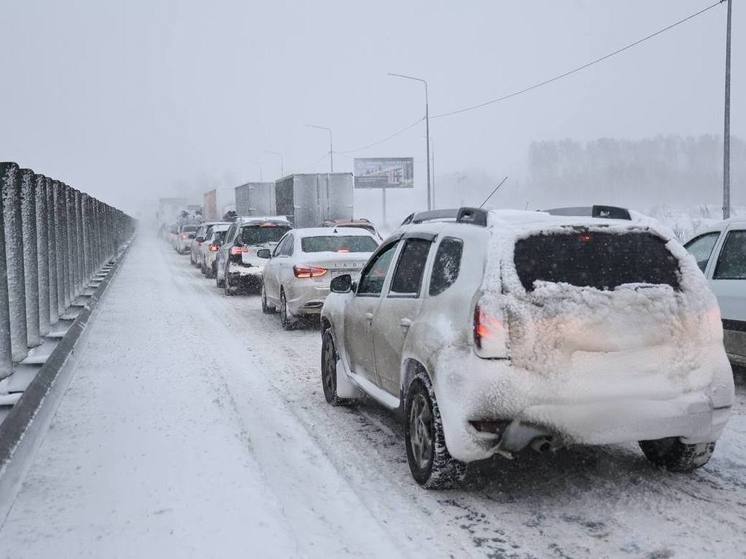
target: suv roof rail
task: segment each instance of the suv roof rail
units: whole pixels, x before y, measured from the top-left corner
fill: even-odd
[[[594,205],[586,207],[568,207],[543,210],[551,215],[562,216],[579,216],[599,218],[610,219],[631,220],[632,218],[628,209],[620,207],[605,205]]]
[[[444,220],[452,220],[460,223],[471,224],[486,227],[487,221],[488,211],[480,208],[463,207],[456,209],[457,208],[433,210],[413,213],[406,217],[401,225],[416,224],[429,221]]]

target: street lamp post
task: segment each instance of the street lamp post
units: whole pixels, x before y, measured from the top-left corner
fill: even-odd
[[[333,159],[333,137],[331,128],[323,126],[311,124],[306,124],[307,127],[319,129],[328,131],[329,137],[329,142],[330,148],[329,152],[330,156],[330,172],[332,173],[334,172]]]
[[[728,0],[727,7],[726,55],[725,82],[724,123],[724,142],[723,165],[723,219],[728,219],[731,213],[730,186],[730,120],[731,76],[731,34],[732,12],[732,0]]]
[[[281,176],[283,177],[285,176],[284,169],[284,158],[282,153],[280,152],[269,150],[265,150],[266,153],[275,155],[279,157],[280,159],[281,172]]]
[[[432,210],[432,202],[433,194],[431,186],[430,149],[429,116],[428,86],[428,82],[424,79],[408,75],[389,73],[389,76],[412,80],[420,82],[424,85],[425,97],[425,110],[426,132],[426,150],[427,172],[427,209]]]

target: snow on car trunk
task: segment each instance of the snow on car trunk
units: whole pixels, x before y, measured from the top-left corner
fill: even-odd
[[[577,400],[620,397],[653,392],[663,397],[706,386],[712,381],[713,359],[719,360],[722,331],[718,307],[695,263],[677,243],[666,238],[663,232],[626,225],[603,225],[592,228],[566,227],[520,234],[494,248],[504,251],[500,271],[489,263],[484,285],[485,299],[495,312],[501,312],[508,326],[510,358],[513,366],[537,373],[548,379],[577,385]]]

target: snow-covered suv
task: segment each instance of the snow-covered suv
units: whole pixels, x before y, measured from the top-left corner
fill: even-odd
[[[637,441],[650,461],[674,471],[689,471],[708,462],[729,415],[734,396],[732,371],[723,347],[723,332],[717,303],[695,261],[667,231],[649,222],[557,215],[544,212],[496,211],[463,208],[414,215],[372,255],[356,283],[348,275],[335,278],[322,312],[322,385],[327,402],[337,405],[352,402],[363,393],[403,415],[407,457],[413,477],[425,487],[445,487],[463,475],[466,463],[500,454],[506,456],[530,446],[542,451],[570,444],[597,445]]]

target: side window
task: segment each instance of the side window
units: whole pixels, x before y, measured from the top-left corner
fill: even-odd
[[[292,256],[294,249],[294,238],[292,234],[288,234],[285,238],[283,245],[282,254],[288,256]]]
[[[453,284],[459,276],[461,260],[463,251],[463,242],[455,238],[444,238],[441,242],[436,253],[429,288],[429,295],[434,296],[443,292]]]
[[[357,295],[379,295],[382,291],[385,279],[396,249],[399,243],[395,242],[376,255],[375,259],[368,263],[362,273],[357,291]]]
[[[430,241],[421,239],[407,239],[405,243],[404,247],[400,255],[392,281],[390,290],[390,294],[403,296],[416,297],[420,296],[422,281],[429,251],[432,243]]]
[[[704,234],[690,241],[685,247],[695,258],[700,269],[704,272],[714,247],[721,232],[713,232]]]
[[[273,253],[273,257],[276,257],[282,254],[282,251],[285,243],[287,239],[287,235],[282,238],[281,239],[274,249]]]
[[[226,244],[228,244],[233,241],[237,227],[237,226],[238,225],[235,224],[231,225],[226,234]]]
[[[746,280],[746,230],[729,231],[719,257],[713,279],[717,279]]]

